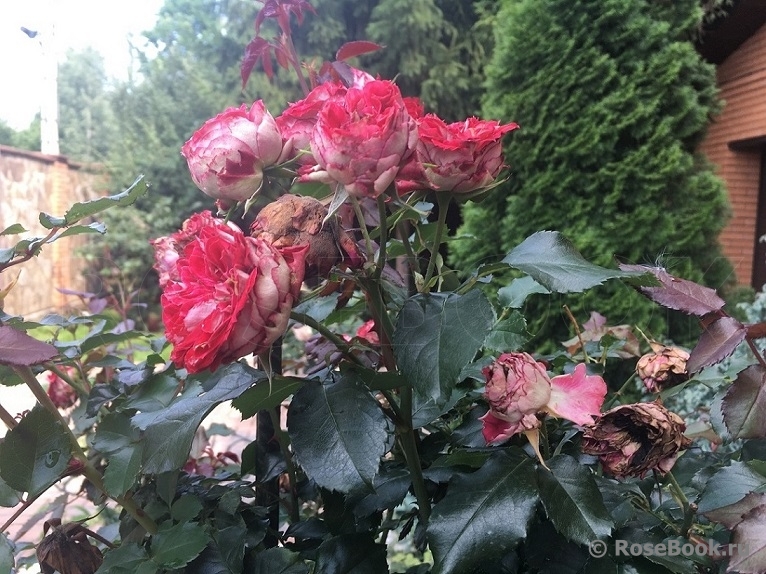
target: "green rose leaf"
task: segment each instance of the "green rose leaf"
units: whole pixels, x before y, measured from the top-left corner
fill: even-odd
[[[112,496],[121,496],[129,490],[134,484],[138,476],[141,469],[141,463],[143,455],[143,444],[135,444],[123,448],[109,455],[107,467],[104,473],[104,484],[108,494]]]
[[[741,500],[749,493],[766,486],[766,477],[754,471],[748,463],[735,461],[717,471],[708,481],[698,503],[698,513],[704,513],[733,504]]]
[[[524,276],[513,280],[510,284],[499,289],[497,294],[500,304],[504,307],[517,309],[522,307],[526,299],[533,294],[550,294],[549,290],[529,276]]]
[[[386,557],[386,549],[384,545],[375,543],[370,534],[359,533],[338,536],[322,543],[317,550],[315,574],[382,574],[388,572],[388,567]]]
[[[477,352],[482,346],[495,321],[494,311],[484,295],[476,290],[462,296],[453,293],[419,294],[407,300],[400,313],[393,337],[394,351],[400,371],[412,385],[416,393],[424,399],[432,398],[437,405],[444,405],[448,400],[454,387],[460,380],[461,370],[473,360]]]
[[[221,368],[207,378],[202,388],[190,380],[183,394],[166,408],[156,411],[137,414],[132,419],[132,425],[143,431],[143,471],[148,474],[156,474],[181,468],[187,460],[195,433],[200,423],[212,409],[222,402],[235,398],[251,385],[254,380],[261,378],[264,374],[239,363],[235,363]]]
[[[331,490],[346,492],[359,488],[370,490],[382,457],[386,451],[390,432],[389,423],[372,395],[352,378],[345,376],[336,381],[331,380],[324,384],[314,381],[307,381],[291,402],[288,412],[288,431],[300,465],[318,485]]]
[[[509,253],[502,261],[528,275],[540,284],[551,291],[562,293],[580,292],[601,284],[607,280],[617,278],[634,278],[644,274],[637,271],[625,271],[604,268],[589,262],[581,255],[570,241],[557,231],[540,231],[529,236]]]
[[[98,222],[94,222],[86,225],[76,225],[68,228],[56,236],[56,239],[81,234],[91,234],[96,233],[102,235],[106,233],[106,228],[105,224]]]
[[[117,548],[109,551],[105,554],[103,562],[95,574],[153,574],[158,571],[158,567],[150,561],[145,549],[136,543],[130,542],[124,542]]]
[[[304,384],[304,379],[278,376],[274,376],[271,380],[264,378],[245,391],[238,397],[232,401],[232,406],[240,411],[243,420],[255,416],[259,410],[270,409],[279,406],[285,399],[299,390]]]
[[[0,572],[13,572],[15,564],[14,555],[14,545],[8,540],[4,534],[0,534]]]
[[[57,419],[49,412],[42,407],[36,405],[20,422],[16,427],[9,431],[0,446],[0,475],[7,485],[18,491],[27,492],[32,497],[41,493],[58,480],[65,470],[71,457],[71,445],[67,435]]]
[[[531,459],[519,450],[512,453],[501,451],[493,455],[477,472],[458,476],[451,480],[445,498],[435,505],[427,531],[428,540],[435,560],[432,574],[455,574],[477,568],[481,563],[495,561],[513,549],[518,542],[526,536],[527,529],[539,500],[535,478],[535,466]],[[488,539],[493,541],[492,545],[487,544]]]
[[[253,565],[252,574],[308,574],[308,567],[298,553],[292,552],[284,548],[269,548],[257,554]]]
[[[182,523],[159,531],[152,539],[150,554],[153,562],[164,568],[181,568],[199,555],[211,539],[205,529],[194,523]]]
[[[70,226],[85,218],[96,214],[114,206],[127,206],[132,204],[147,192],[148,188],[148,184],[143,181],[143,176],[139,176],[129,188],[118,194],[95,199],[90,201],[75,203],[66,213],[63,217],[56,217],[41,212],[39,219],[40,223],[48,229],[59,227]]]
[[[569,540],[582,544],[587,544],[591,541],[608,537],[612,530],[613,523],[598,487],[589,469],[569,456],[561,455],[547,461],[551,471],[538,467],[538,480],[540,497],[547,514],[557,531]]]
[[[507,317],[495,323],[486,338],[484,344],[485,348],[499,353],[510,352],[519,350],[529,337],[526,330],[526,320],[519,312],[515,311]]]

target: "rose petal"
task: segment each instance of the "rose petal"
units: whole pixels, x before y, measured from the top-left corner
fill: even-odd
[[[546,408],[551,415],[569,420],[580,425],[594,423],[593,417],[599,414],[607,392],[607,387],[602,377],[595,375],[587,375],[585,364],[578,364],[571,374],[559,375],[551,379],[551,397]]]

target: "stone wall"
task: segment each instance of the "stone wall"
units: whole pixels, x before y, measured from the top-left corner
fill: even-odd
[[[95,169],[70,161],[65,156],[54,156],[22,150],[0,145],[0,230],[18,222],[28,231],[21,235],[0,237],[0,248],[12,247],[19,239],[45,236],[48,231],[40,225],[38,218],[40,211],[61,217],[73,203],[89,200],[107,194],[104,190],[105,177]],[[87,290],[87,265],[80,251],[83,245],[95,236],[78,235],[58,240],[44,247],[39,256],[19,265],[8,268],[0,274],[0,289],[4,288],[18,277],[18,282],[4,300],[4,311],[34,319],[51,312],[64,313],[82,306],[78,298],[61,293],[58,289]]]

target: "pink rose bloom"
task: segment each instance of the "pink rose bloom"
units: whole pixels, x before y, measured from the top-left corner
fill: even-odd
[[[423,171],[422,180],[428,188],[438,191],[461,193],[469,192],[488,186],[494,182],[503,167],[502,148],[501,139],[504,134],[518,128],[518,124],[512,123],[502,125],[495,121],[487,121],[472,117],[462,122],[447,124],[434,114],[428,114],[418,120],[418,141],[416,147],[416,157]],[[410,180],[417,182],[419,178],[410,176]]]
[[[327,102],[342,100],[347,90],[340,82],[327,82],[317,86],[302,100],[290,104],[275,120],[284,141],[284,149],[288,150],[286,159],[296,157],[301,164],[316,164],[310,149],[310,138],[317,120],[318,113]]]
[[[229,108],[203,124],[182,147],[181,153],[186,158],[192,179],[199,189],[212,198],[239,201],[246,201],[259,189],[263,179],[263,168],[278,163],[283,149],[282,137],[274,119],[266,109],[262,101],[257,100],[248,111],[244,104],[239,108]]]
[[[558,376],[550,379],[544,366],[527,353],[505,353],[483,371],[486,380],[485,397],[491,408],[481,419],[483,423],[483,434],[488,444],[500,444],[517,433],[534,430],[541,425],[537,413],[547,413],[553,416],[566,419],[580,425],[593,423],[594,415],[598,415],[607,391],[606,383],[598,376],[587,376],[584,364],[577,365],[572,373]]]
[[[312,134],[310,145],[318,166],[303,178],[307,180],[322,181],[328,183],[336,182],[344,185],[347,192],[356,197],[378,198],[394,180],[401,164],[412,151],[417,134],[415,122],[408,113],[397,86],[390,81],[374,80],[366,83],[360,88],[349,88],[342,102],[328,102],[319,113],[316,126]]]
[[[264,240],[247,236],[235,226],[216,221],[205,221],[178,253],[178,259],[175,264],[175,278],[166,284],[161,298],[166,335],[173,344],[171,360],[191,373],[215,369],[222,364],[232,362],[250,353],[261,354],[286,331],[292,305],[297,301],[304,270],[305,246],[287,248],[280,251]]]

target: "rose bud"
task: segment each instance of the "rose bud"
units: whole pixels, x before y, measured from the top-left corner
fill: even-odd
[[[182,238],[186,243],[179,255],[174,268],[175,279],[166,283],[161,299],[167,339],[174,344],[170,360],[192,373],[210,370],[249,354],[262,354],[286,331],[292,306],[297,302],[304,273],[306,246],[278,249],[263,239],[246,236],[237,226],[210,218],[199,220],[203,223],[192,238]]]
[[[358,198],[366,197],[377,198],[393,183],[400,166],[412,153],[417,135],[416,123],[410,116],[397,86],[390,81],[372,80],[357,88],[349,88],[341,102],[330,101],[320,111],[310,141],[311,150],[318,165],[309,173],[302,175],[303,180],[342,184],[349,194]]]
[[[282,136],[273,117],[266,109],[262,101],[258,100],[248,109],[244,104],[239,108],[230,108],[205,122],[182,147],[181,153],[186,158],[191,177],[199,189],[212,198],[239,202],[249,199],[261,186],[264,168],[278,163],[283,151]]]
[[[465,193],[486,187],[494,182],[503,167],[502,148],[501,138],[505,134],[520,127],[516,123],[501,124],[496,121],[489,121],[471,117],[462,122],[448,124],[434,114],[428,114],[417,120],[418,136],[415,155],[422,170],[422,179],[416,176],[416,171],[411,165],[408,170],[410,180],[427,182],[429,188],[438,191],[457,193]]]
[[[636,372],[650,392],[658,392],[686,381],[689,377],[686,366],[690,356],[688,352],[678,347],[661,345],[652,341],[651,345],[653,352],[642,355],[636,364]]]
[[[319,201],[310,197],[286,194],[262,208],[251,227],[252,236],[264,239],[278,249],[294,246],[307,246],[305,278],[326,277],[335,265],[345,260],[351,267],[361,265],[361,257],[353,241],[338,224],[335,217],[324,223],[328,209]]]
[[[671,470],[680,451],[691,447],[692,441],[684,436],[685,425],[682,419],[657,402],[625,405],[614,408],[601,415],[594,424],[585,428],[581,446],[583,453],[598,456],[605,472],[617,478],[634,477],[642,478],[651,470],[664,474]]]

